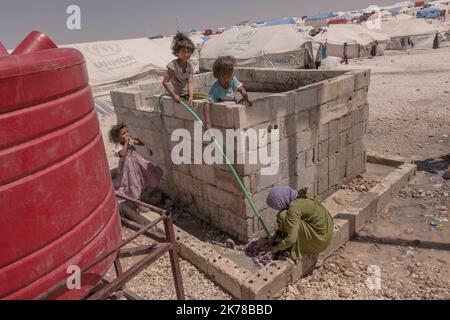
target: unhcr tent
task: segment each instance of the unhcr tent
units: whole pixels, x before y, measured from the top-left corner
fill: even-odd
[[[341,25],[331,25],[313,38],[314,40],[324,45],[326,44],[328,56],[341,57],[343,56],[344,43],[347,43],[348,47],[348,58],[358,58],[370,56],[372,48],[376,40],[380,46],[386,45],[390,38],[383,34],[360,25],[352,24],[343,24]]]
[[[84,56],[88,71],[91,86],[93,90],[96,104],[97,114],[102,115],[113,113],[114,109],[111,104],[109,93],[112,90],[126,86],[132,81],[158,80],[162,81],[162,77],[165,72],[167,64],[175,58],[172,54],[171,48],[172,38],[149,39],[145,38],[111,41],[104,41],[78,44],[64,45],[60,47],[68,47],[78,49]],[[191,35],[190,37],[199,48],[203,41],[199,35]],[[192,60],[195,69],[198,70],[199,58],[198,49]]]
[[[426,49],[433,48],[433,42],[437,33],[442,34],[439,29],[435,24],[430,23],[423,19],[412,19],[408,20],[404,20],[386,21],[382,23],[380,32],[387,35],[390,39],[388,43],[387,49],[392,50],[398,50],[414,48],[415,49]]]
[[[90,85],[95,88],[100,86],[117,83],[125,81],[145,78],[149,76],[161,75],[166,69],[166,65],[175,58],[172,54],[171,48],[172,38],[167,38],[151,39],[144,38],[110,41],[105,41],[77,44],[66,45],[61,47],[69,47],[77,49],[82,52],[86,60],[90,81]],[[198,47],[203,41],[200,35],[191,35],[190,37]]]
[[[310,40],[296,30],[296,26],[290,25],[277,25],[279,26],[262,27],[258,28],[246,27],[235,28],[228,30],[221,34],[216,36],[205,42],[200,54],[200,70],[212,70],[213,62],[220,56],[232,55],[236,58],[239,66],[254,67],[274,67],[297,68],[303,68],[305,59],[304,55],[305,49],[301,46],[306,42]]]

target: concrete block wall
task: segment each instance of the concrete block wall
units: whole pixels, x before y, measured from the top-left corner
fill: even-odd
[[[321,198],[326,197],[365,171],[366,155],[364,136],[367,130],[367,121],[369,110],[367,95],[370,79],[370,71],[341,71],[254,69],[241,68],[236,70],[236,75],[244,84],[248,91],[266,92],[267,96],[254,100],[252,109],[229,102],[216,104],[212,109],[213,127],[221,131],[228,129],[279,129],[279,172],[268,177],[261,173],[262,165],[234,165],[237,171],[251,195],[256,206],[269,228],[273,231],[277,213],[266,206],[266,196],[274,185],[288,185],[297,189],[307,187]],[[139,87],[113,92],[112,96],[118,119],[128,124],[132,132],[142,138],[147,146],[140,151],[145,157],[162,167],[165,174],[160,187],[173,198],[181,201],[193,215],[212,224],[237,239],[245,241],[260,233],[262,229],[228,167],[224,165],[174,165],[171,159],[172,147],[178,143],[171,141],[172,132],[183,127],[193,134],[194,122],[191,114],[168,98],[163,99],[163,116],[157,104],[155,94],[161,92],[161,83],[149,83]],[[205,93],[214,81],[211,72],[195,76],[196,87]],[[203,101],[197,101],[193,108],[203,121]],[[258,145],[258,150],[247,149],[246,156],[251,152],[259,151],[265,145]]]

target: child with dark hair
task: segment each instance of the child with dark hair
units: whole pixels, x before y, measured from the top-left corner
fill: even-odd
[[[178,32],[173,39],[172,48],[173,55],[178,57],[167,65],[167,70],[163,82],[164,87],[172,97],[176,103],[180,103],[182,98],[187,100],[189,106],[192,106],[194,98],[197,99],[205,99],[207,95],[195,94],[194,96],[194,81],[193,76],[194,72],[192,64],[189,62],[195,50],[195,46],[191,39],[181,32]]]
[[[208,129],[211,125],[210,116],[210,108],[212,104],[222,101],[232,101],[243,104],[251,108],[252,104],[249,98],[247,92],[243,85],[234,74],[234,70],[236,62],[235,58],[231,56],[222,56],[216,60],[213,66],[213,72],[214,76],[217,80],[212,86],[208,95],[208,102],[205,108],[205,116]],[[235,92],[239,92],[243,98],[238,101],[235,95]]]
[[[120,157],[119,165],[114,183],[115,191],[128,197],[136,200],[140,199],[143,190],[148,187],[153,188],[157,187],[163,174],[162,169],[152,164],[137,153],[136,146],[144,146],[145,144],[138,138],[130,134],[128,128],[125,124],[121,123],[113,127],[110,131],[109,136],[111,142],[122,146],[120,150],[117,151],[116,156]]]

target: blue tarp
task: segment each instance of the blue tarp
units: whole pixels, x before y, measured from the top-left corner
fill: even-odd
[[[416,17],[419,18],[430,19],[434,19],[439,17],[442,10],[434,7],[429,7],[418,11]]]
[[[393,15],[397,15],[401,13],[401,8],[393,8],[388,11]]]
[[[308,16],[306,20],[318,20],[327,19],[333,17],[335,17],[334,16],[333,12],[326,12],[324,13],[319,13],[313,14]]]
[[[292,18],[283,18],[279,19],[273,19],[265,21],[265,25],[268,26],[282,25],[287,24],[296,24],[296,21]]]

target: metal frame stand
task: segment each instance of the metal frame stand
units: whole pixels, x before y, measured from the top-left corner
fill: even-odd
[[[100,284],[90,292],[86,299],[89,300],[104,300],[112,297],[118,299],[124,296],[128,299],[133,300],[145,300],[129,290],[125,286],[128,282],[153,263],[167,253],[169,253],[174,280],[176,292],[178,300],[185,300],[185,297],[175,238],[173,226],[173,218],[171,213],[165,210],[160,209],[140,201],[137,201],[120,194],[115,194],[118,198],[147,208],[160,215],[160,217],[147,225],[143,226],[123,217],[121,219],[123,226],[135,231],[130,237],[125,240],[119,245],[96,259],[81,270],[81,274],[86,272],[95,265],[104,260],[113,254],[119,252],[114,264],[116,275],[115,279],[104,278]],[[129,248],[123,248],[140,236],[145,236],[157,242],[156,244],[145,246]],[[65,279],[55,286],[35,299],[40,300],[48,299],[53,294],[62,289],[67,284]],[[123,272],[120,259],[133,257],[144,256],[141,260],[132,266],[127,270]],[[164,223],[165,235],[159,233],[153,230],[155,226],[162,222]]]

